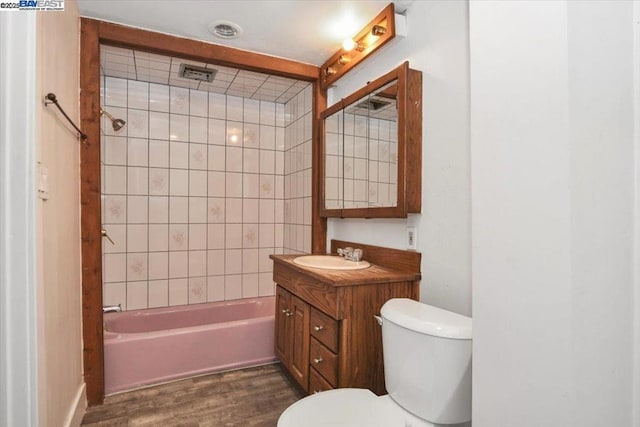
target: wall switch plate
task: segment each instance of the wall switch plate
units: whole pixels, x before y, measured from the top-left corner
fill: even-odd
[[[417,250],[417,228],[414,226],[408,226],[407,229],[407,248],[413,250]]]
[[[48,168],[38,162],[38,185],[37,192],[39,198],[45,201],[49,199],[49,181],[48,177],[49,173]]]

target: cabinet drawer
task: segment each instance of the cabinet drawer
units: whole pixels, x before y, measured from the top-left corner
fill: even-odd
[[[310,394],[319,392],[333,389],[334,387],[331,386],[315,369],[311,368],[309,378],[309,392]]]
[[[312,307],[310,314],[310,334],[330,349],[336,354],[338,351],[338,321],[331,318],[323,313]]]
[[[331,385],[335,386],[337,383],[337,372],[338,356],[314,338],[311,338],[311,341],[309,357],[309,364],[319,372]]]

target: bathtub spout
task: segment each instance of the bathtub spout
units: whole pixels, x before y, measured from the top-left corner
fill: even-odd
[[[103,313],[117,312],[121,312],[122,311],[121,304],[116,304],[118,305],[104,306],[103,307]]]

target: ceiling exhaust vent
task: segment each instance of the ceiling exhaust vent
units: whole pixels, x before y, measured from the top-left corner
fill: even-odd
[[[390,104],[390,102],[381,100],[379,99],[368,99],[364,101],[363,101],[356,105],[357,108],[361,108],[363,109],[376,111]]]
[[[189,64],[181,63],[179,71],[179,76],[188,79],[199,81],[212,82],[218,70],[213,69],[209,69]]]

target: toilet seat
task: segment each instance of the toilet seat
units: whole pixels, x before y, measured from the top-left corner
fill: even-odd
[[[279,418],[277,427],[408,427],[432,427],[432,424],[418,418],[399,407],[388,395],[378,397],[368,389],[345,388],[327,391],[311,395],[300,400],[287,408]]]

